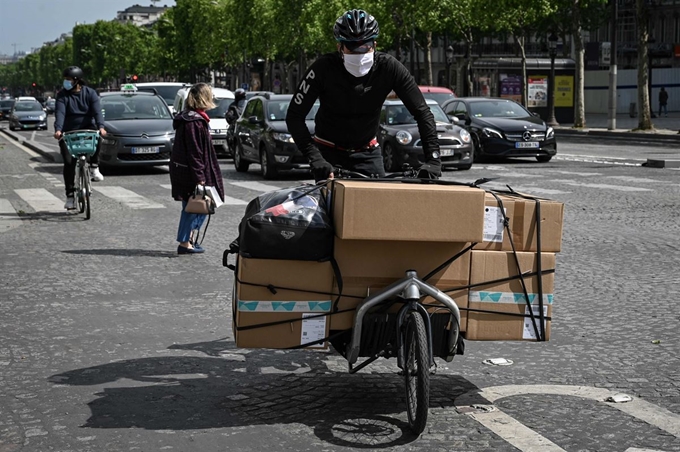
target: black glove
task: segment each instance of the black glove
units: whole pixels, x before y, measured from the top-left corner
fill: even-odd
[[[333,172],[333,166],[328,162],[324,159],[319,150],[315,148],[311,150],[307,153],[307,157],[310,163],[310,168],[316,182],[328,179],[329,175]]]
[[[418,178],[427,179],[438,179],[441,175],[441,160],[437,159],[430,159],[419,168],[417,175]]]

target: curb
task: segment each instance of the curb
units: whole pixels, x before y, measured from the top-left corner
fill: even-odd
[[[24,137],[4,128],[0,128],[0,131],[14,140],[21,144],[38,153],[50,161],[54,163],[64,163],[60,153],[51,150],[35,142],[30,140],[26,140]]]
[[[653,142],[660,142],[680,144],[680,133],[664,133],[654,132],[648,133],[634,132],[623,130],[615,131],[611,131],[604,129],[584,129],[562,128],[556,128],[555,133],[557,137],[577,137],[581,138],[596,137],[602,139],[627,140]]]

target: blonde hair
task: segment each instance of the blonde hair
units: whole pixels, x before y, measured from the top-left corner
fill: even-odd
[[[200,83],[193,85],[189,91],[185,104],[186,108],[193,110],[210,110],[217,107],[216,106],[213,101],[213,97],[212,90],[209,84],[203,83]]]

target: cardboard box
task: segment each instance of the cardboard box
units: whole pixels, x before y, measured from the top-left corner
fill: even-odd
[[[515,246],[517,251],[537,251],[536,201],[517,197],[514,201],[514,214],[511,221],[511,227]],[[561,252],[564,209],[564,204],[553,200],[539,199],[540,207],[541,252]]]
[[[330,262],[321,262],[260,259],[253,259],[238,257],[237,276],[242,283],[237,283],[232,302],[234,314],[233,323],[236,346],[243,348],[287,348],[327,337],[330,323],[327,315],[330,311],[332,306],[330,294],[333,282],[333,271]],[[256,325],[264,325],[250,329],[238,329]],[[328,345],[324,343],[313,348],[324,348]]]
[[[347,329],[353,327],[356,306],[367,296],[404,277],[407,270],[415,270],[421,279],[452,257],[469,247],[469,243],[452,243],[346,240],[335,238],[334,255],[342,276],[343,294],[339,302],[338,309],[350,311],[331,315],[331,330]],[[449,295],[461,309],[467,307],[467,289],[455,290],[448,293],[448,289],[467,286],[469,278],[470,257],[471,251],[467,251],[427,281]],[[461,327],[464,331],[467,322],[466,312],[461,310]],[[422,300],[426,304],[439,304],[433,298],[427,297]],[[392,306],[391,312],[397,312],[401,305]],[[333,289],[333,293],[339,293],[337,281]],[[440,311],[440,308],[429,308],[430,311]]]
[[[483,241],[474,246],[473,250],[484,250],[511,251],[512,247],[510,243],[510,239],[512,232],[511,228],[513,224],[515,200],[512,198],[498,194],[497,195],[501,202],[492,194],[487,192],[485,195],[484,224],[483,230],[484,232]],[[507,218],[510,228],[505,228],[504,218]],[[501,209],[501,203],[505,213],[504,217]]]
[[[530,340],[535,341],[537,337],[530,317],[523,317],[529,313],[521,282],[518,278],[501,282],[492,282],[519,274],[513,252],[473,251],[471,257],[470,285],[489,282],[469,289],[469,307],[466,340]],[[552,312],[554,281],[554,273],[543,274],[542,286],[545,316],[551,316]],[[539,280],[538,276],[529,276],[524,279],[536,320],[536,326],[540,329],[538,304]],[[518,252],[517,257],[522,273],[537,271],[537,253]],[[555,253],[541,253],[541,266],[543,271],[555,269]],[[546,341],[550,335],[550,321],[545,320],[544,324]],[[475,312],[474,310],[492,311],[496,313],[484,312]],[[516,314],[514,315],[504,315],[503,313]]]
[[[462,186],[445,185],[379,182],[370,182],[351,180],[339,180],[332,183],[332,207],[334,226],[338,237],[344,239],[367,240],[382,240],[448,242],[481,242],[483,238],[484,210],[484,190]]]

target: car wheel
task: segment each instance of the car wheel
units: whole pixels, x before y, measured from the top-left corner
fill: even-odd
[[[270,159],[265,147],[263,146],[260,150],[260,155],[261,175],[266,179],[274,179],[278,174],[277,170],[273,161]]]
[[[394,172],[398,171],[398,166],[397,157],[395,153],[394,148],[389,142],[385,142],[382,149],[383,160],[385,171],[390,172]]]
[[[542,156],[537,156],[536,159],[538,162],[543,163],[549,162],[552,158],[552,156],[550,155],[540,155]]]
[[[249,168],[250,164],[246,161],[243,160],[239,147],[235,145],[234,148],[234,155],[233,159],[235,168],[237,172],[247,172]]]
[[[472,137],[473,147],[473,161],[480,162],[482,162],[486,160],[483,155],[480,142],[479,139],[476,134],[471,133]]]

